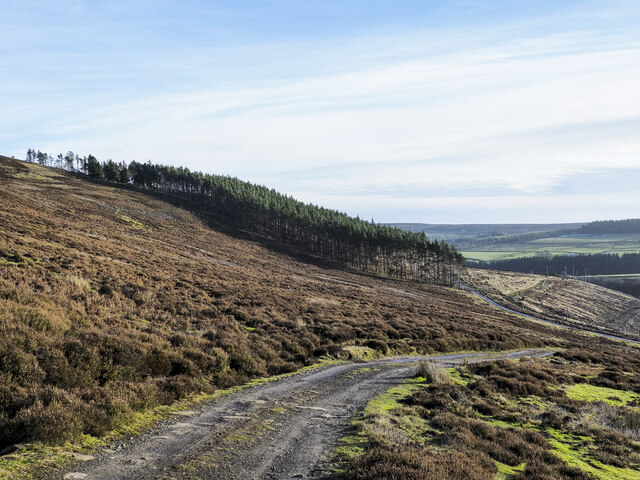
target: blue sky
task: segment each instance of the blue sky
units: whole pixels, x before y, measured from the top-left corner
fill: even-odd
[[[0,153],[22,157],[30,146],[53,154],[70,150],[102,159],[152,161],[236,176],[273,187],[307,201],[385,222],[466,223],[564,222],[640,216],[640,28],[640,3],[633,1],[347,1],[258,0],[248,1],[77,0],[71,1],[0,0],[0,106]]]

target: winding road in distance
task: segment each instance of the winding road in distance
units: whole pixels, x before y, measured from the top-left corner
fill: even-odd
[[[471,288],[461,283],[458,285],[464,290],[480,298],[495,307],[504,311],[532,320],[553,326],[590,334],[618,341],[629,342],[640,346],[640,341],[617,335],[609,334],[598,331],[560,323],[538,317],[519,311],[507,307],[496,302],[490,298]]]

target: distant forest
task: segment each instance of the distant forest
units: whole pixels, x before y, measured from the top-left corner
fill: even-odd
[[[595,221],[581,227],[580,233],[589,234],[627,234],[640,233],[640,218],[635,219]]]
[[[549,257],[543,256],[525,257],[485,262],[475,262],[471,264],[475,267],[547,275],[559,275],[565,272],[569,275],[600,275],[631,274],[640,273],[640,253],[610,254],[602,254],[561,255]]]
[[[411,279],[427,283],[453,285],[464,260],[456,248],[443,241],[431,240],[423,233],[413,233],[348,216],[344,213],[304,203],[265,187],[227,176],[213,175],[190,171],[189,168],[158,165],[152,163],[99,161],[92,155],[82,158],[70,151],[54,157],[46,153],[29,149],[26,157],[27,161],[87,175],[92,178],[173,194],[192,201],[250,231],[276,238],[282,242],[321,257],[341,262],[358,269],[383,276]]]

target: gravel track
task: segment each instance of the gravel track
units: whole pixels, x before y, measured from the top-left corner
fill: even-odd
[[[348,428],[351,420],[374,397],[412,375],[418,360],[427,359],[445,366],[527,356],[541,357],[554,354],[550,349],[528,349],[502,353],[464,354],[424,357],[401,357],[370,362],[341,364],[317,369],[240,391],[201,407],[198,411],[184,412],[175,419],[160,425],[150,432],[126,444],[98,454],[96,459],[82,465],[76,464],[73,472],[61,474],[56,478],[94,480],[175,479],[291,479],[295,478],[318,479],[325,477],[329,455],[338,440]]]

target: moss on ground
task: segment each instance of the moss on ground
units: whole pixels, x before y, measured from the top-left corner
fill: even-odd
[[[473,376],[466,373],[463,374],[459,368],[450,368],[446,370],[448,370],[451,380],[455,383],[466,386],[473,378]]]
[[[584,383],[580,383],[569,386],[566,391],[567,397],[574,400],[589,402],[605,402],[614,406],[624,406],[636,400],[640,397],[637,393],[605,387],[596,386]]]
[[[334,456],[344,460],[360,455],[364,452],[367,442],[366,436],[359,434],[350,434],[340,438],[338,441],[338,445],[334,452]]]
[[[417,455],[434,455],[437,451],[445,452],[460,463],[465,458],[478,459],[476,475],[487,460],[498,470],[487,470],[498,480],[506,480],[550,478],[568,480],[595,478],[605,480],[640,479],[640,444],[637,431],[632,429],[637,413],[637,394],[624,388],[635,388],[634,375],[627,375],[628,367],[622,364],[617,368],[609,367],[602,377],[612,385],[621,385],[618,389],[587,385],[586,380],[602,381],[592,373],[603,369],[601,364],[526,359],[518,361],[498,361],[447,369],[450,379],[429,385],[421,378],[416,378],[379,396],[370,403],[367,416],[357,421],[358,432],[366,434],[369,441],[362,452],[352,453],[350,467],[344,467],[347,478],[375,478],[375,472],[407,469],[408,458],[403,452],[411,450]],[[442,479],[457,479],[459,473],[454,466],[442,474]],[[568,358],[578,358],[579,352],[560,352]],[[418,479],[436,477],[416,473]],[[575,400],[585,401],[582,408]],[[589,405],[600,400],[603,405]]]
[[[369,402],[364,411],[365,415],[370,415],[383,414],[388,411],[400,406],[400,401],[406,398],[419,389],[419,387],[425,384],[415,380],[413,381],[408,381],[399,385],[389,389]]]
[[[148,226],[144,224],[133,218],[123,214],[122,214],[117,217],[119,218],[128,224],[132,227],[136,229],[144,230],[148,230],[149,228]]]
[[[549,441],[554,454],[571,466],[577,468],[594,477],[601,480],[640,480],[640,470],[633,468],[622,468],[609,465],[603,463],[590,457],[586,448],[576,446],[573,442],[564,442],[552,437]]]
[[[498,470],[495,477],[495,480],[511,480],[515,478],[520,472],[524,471],[526,464],[524,462],[516,466],[510,466],[506,464],[496,461],[494,461]]]

